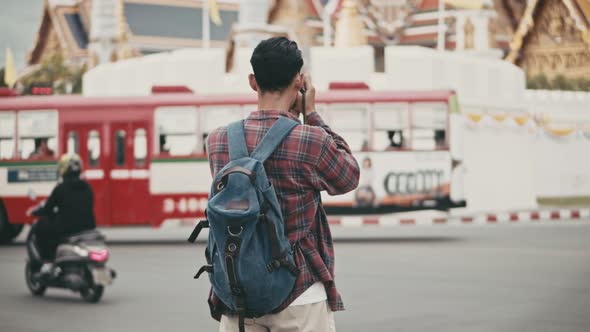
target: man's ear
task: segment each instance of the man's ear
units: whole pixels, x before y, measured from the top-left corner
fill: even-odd
[[[248,78],[249,80],[249,84],[250,86],[254,91],[258,92],[258,86],[256,81],[255,76],[254,74],[249,74]]]

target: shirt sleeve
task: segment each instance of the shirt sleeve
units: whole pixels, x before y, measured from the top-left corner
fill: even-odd
[[[49,216],[55,214],[55,208],[59,206],[61,202],[62,190],[62,184],[58,184],[52,191],[50,195],[47,200],[43,206],[39,211],[38,214],[44,216]]]
[[[226,138],[227,134],[223,132],[218,128],[209,134],[206,140],[206,152],[210,170],[211,176],[214,177],[220,169],[224,167],[227,162],[229,162],[228,157],[229,158],[227,143],[227,139]],[[227,157],[223,156],[227,154]]]
[[[314,112],[307,116],[307,125],[320,127],[327,133],[323,136],[321,152],[315,166],[313,179],[314,187],[318,190],[325,190],[331,195],[337,195],[346,193],[355,189],[358,185],[360,171],[358,163],[352,154],[350,148],[343,138],[334,132],[323,120],[318,113]]]

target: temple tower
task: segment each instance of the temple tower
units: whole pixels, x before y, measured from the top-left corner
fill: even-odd
[[[91,1],[91,22],[88,48],[90,59],[90,66],[94,66],[116,60],[116,55],[117,47],[121,37],[121,26],[120,26],[122,11],[122,1],[116,0]]]

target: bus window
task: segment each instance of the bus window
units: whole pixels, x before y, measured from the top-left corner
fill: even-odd
[[[0,137],[0,159],[9,159],[13,158],[14,154],[14,141],[12,138]]]
[[[22,111],[18,112],[18,131],[19,153],[19,158],[40,159],[54,158],[56,149],[57,121],[57,111],[52,111],[43,110],[41,111]]]
[[[15,139],[14,141],[15,125],[16,125],[14,112],[7,112],[5,113],[0,113],[0,159],[10,159],[14,157],[14,148]]]
[[[88,137],[87,145],[89,166],[91,167],[95,167],[99,166],[100,150],[101,146],[100,141],[100,136],[98,131],[94,130],[89,132]]]
[[[187,156],[195,153],[197,149],[197,138],[195,134],[168,134],[160,133],[159,137],[160,143],[160,147],[159,151],[160,155],[165,156]]]
[[[117,130],[115,133],[115,158],[116,158],[115,162],[116,166],[124,166],[125,164],[125,131],[123,130]]]
[[[74,153],[79,154],[79,138],[78,133],[74,131],[70,131],[68,134],[67,145],[67,153],[70,154]]]
[[[147,144],[146,129],[140,128],[135,130],[134,137],[134,158],[136,166],[141,166],[145,165],[147,154]]]
[[[46,159],[55,157],[55,138],[51,137],[20,137],[19,143],[20,157],[24,159]]]
[[[447,105],[442,103],[417,103],[412,105],[412,149],[417,150],[430,150],[443,149],[447,147],[446,138],[446,130],[448,113],[447,110]]]
[[[202,133],[202,148],[203,154],[207,154],[207,143],[208,133],[204,132],[206,133]]]
[[[157,131],[158,145],[158,154],[161,156],[187,156],[199,152],[197,126],[198,120],[196,107],[161,107],[156,110],[155,118]]]
[[[368,109],[360,104],[356,109],[351,109],[351,105],[334,105],[327,107],[324,112],[329,120],[330,126],[340,135],[345,139],[352,151],[364,151],[368,150],[369,129],[368,126]]]
[[[389,150],[404,149],[408,147],[409,127],[408,113],[409,111],[407,103],[398,103],[394,104],[385,104],[376,106],[373,112],[373,125],[374,129],[373,144],[373,148],[378,151]]]
[[[201,108],[201,126],[202,132],[210,133],[217,128],[223,126],[227,126],[229,123],[244,119],[243,118],[241,108],[235,107],[228,106],[224,107],[205,107]]]

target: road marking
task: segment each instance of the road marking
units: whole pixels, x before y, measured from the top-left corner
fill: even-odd
[[[345,227],[374,227],[378,226],[383,227],[396,227],[444,225],[522,225],[534,223],[551,223],[569,221],[590,221],[590,209],[577,209],[572,209],[528,211],[517,211],[450,216],[446,217],[436,216],[425,217],[421,216],[414,217],[410,216],[398,217],[395,213],[386,215],[374,216],[335,216],[329,218],[329,225]]]

